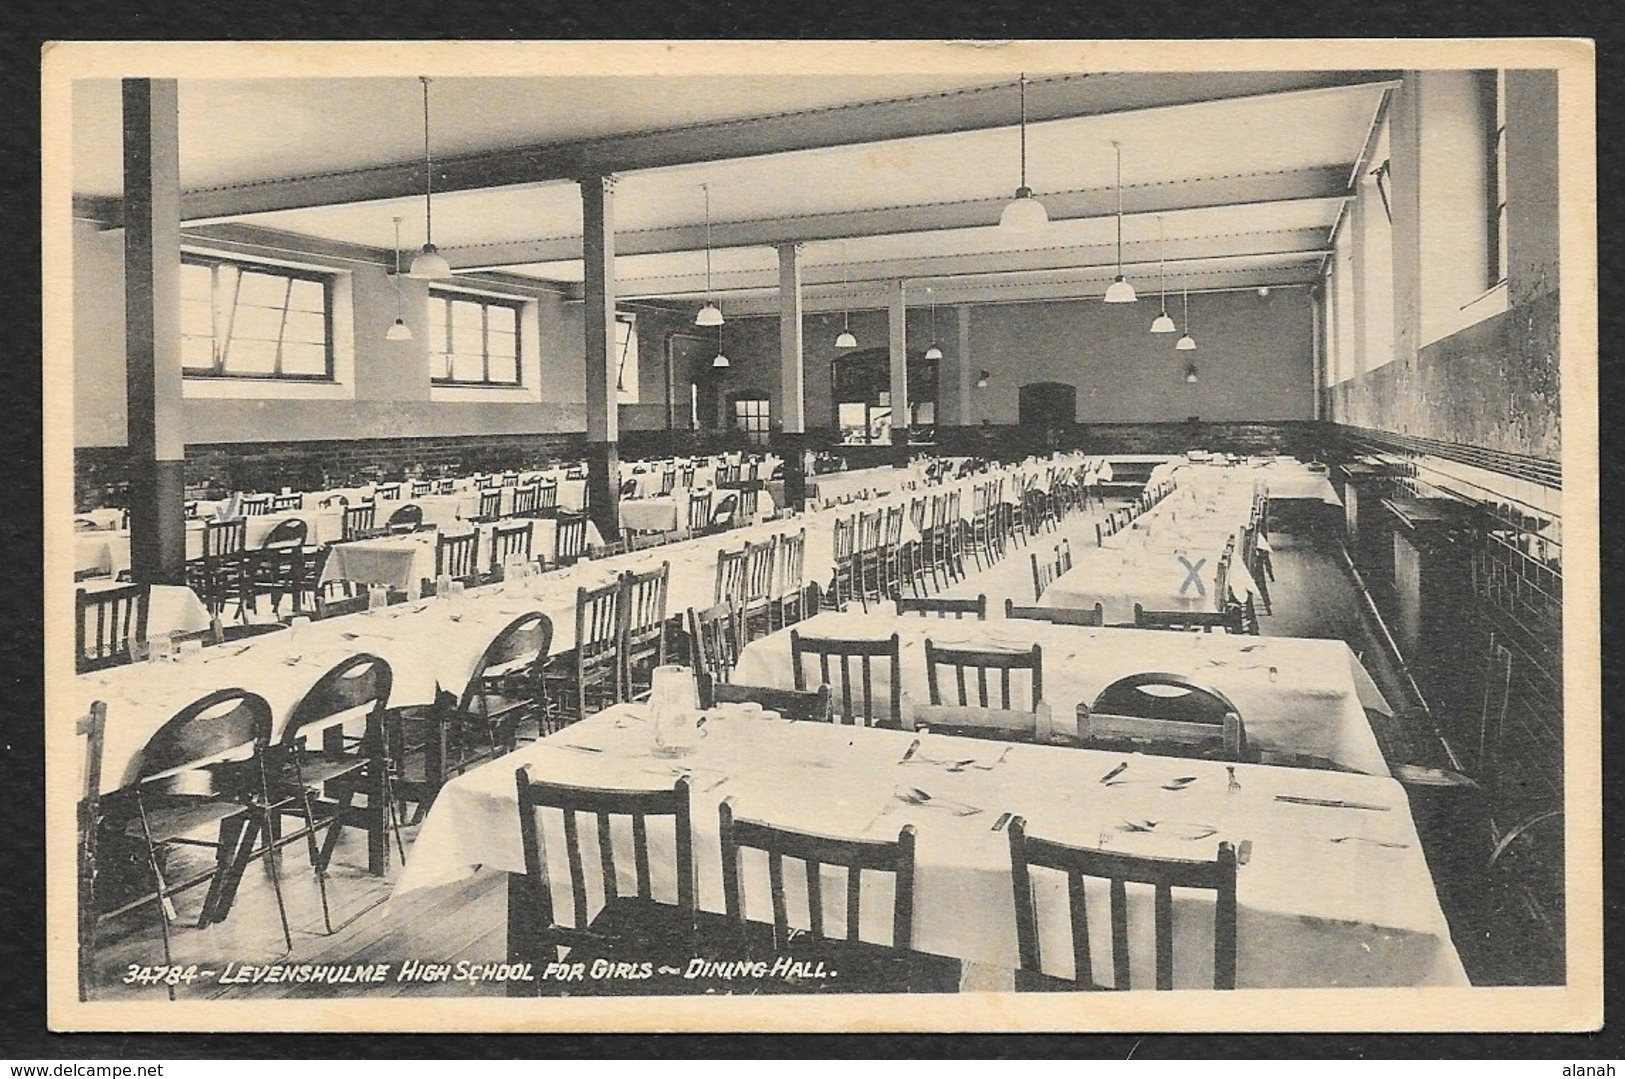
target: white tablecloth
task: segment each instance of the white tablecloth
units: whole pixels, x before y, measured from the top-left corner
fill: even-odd
[[[1045,746],[1001,746],[935,735],[924,736],[918,756],[928,761],[974,758],[990,767],[951,773],[929,764],[899,764],[913,736],[905,732],[777,721],[716,709],[696,752],[680,764],[691,775],[698,904],[707,911],[723,910],[717,805],[731,796],[737,815],[839,835],[894,836],[905,823],[917,827],[914,944],[917,949],[1013,969],[1017,958],[1007,836],[989,826],[1005,810],[1027,817],[1029,834],[1162,856],[1211,857],[1220,841],[1252,840],[1252,858],[1238,875],[1238,983],[1244,987],[1467,985],[1401,787],[1394,780],[1350,774],[1241,765],[1234,768],[1240,789],[1229,789],[1223,764],[1137,756],[1117,786],[1096,781],[1122,759],[1119,755]],[[409,911],[415,889],[461,879],[479,866],[524,872],[513,779],[517,767],[530,764],[536,777],[583,785],[654,788],[671,785],[677,769],[652,755],[652,731],[641,706],[619,706],[457,778],[445,786],[422,828],[390,905]],[[1175,986],[1212,988],[1212,903],[1209,895],[1175,891]],[[1037,885],[1045,969],[1054,975],[1071,973],[1061,882],[1041,872]],[[860,906],[863,939],[890,943],[890,878],[867,874]],[[1135,986],[1153,985],[1148,896],[1131,890],[1131,964]],[[671,832],[657,820],[649,828],[653,896],[666,902],[675,898]],[[1096,980],[1112,980],[1103,882],[1090,882]],[[744,858],[746,912],[753,920],[771,920],[765,858]],[[826,933],[844,935],[844,872],[825,869]],[[543,840],[555,894],[566,879],[558,816],[543,815]],[[900,801],[895,792],[905,786],[982,809],[968,816]],[[1306,795],[1381,804],[1382,812],[1282,804],[1276,794]],[[792,924],[805,928],[805,876],[797,869],[784,875]],[[632,892],[629,828],[612,827],[622,894]],[[1126,832],[1124,819],[1165,821],[1165,832]],[[1165,791],[1157,784],[1179,774],[1198,777],[1183,790]],[[595,857],[587,857],[588,895],[601,895]],[[1178,838],[1197,823],[1214,831],[1200,841]],[[595,824],[585,821],[582,849],[596,850]],[[567,902],[555,914],[572,917]]]
[[[147,627],[148,637],[174,632],[194,632],[210,628],[210,613],[193,590],[186,586],[154,585],[150,588]],[[125,586],[112,580],[82,581],[76,586],[90,593]]]
[[[1380,776],[1390,774],[1364,710],[1392,713],[1377,687],[1344,642],[1337,640],[1250,637],[1056,625],[1032,620],[995,618],[985,622],[895,616],[886,604],[868,613],[826,611],[795,627],[802,635],[881,640],[899,633],[904,693],[918,703],[930,703],[923,642],[928,638],[939,644],[960,643],[986,649],[1026,651],[1036,642],[1043,650],[1044,699],[1051,707],[1057,728],[1072,729],[1077,705],[1090,704],[1110,682],[1135,672],[1154,671],[1181,674],[1224,693],[1240,711],[1250,745],[1260,749],[1324,758],[1344,768]],[[786,630],[754,641],[744,649],[731,679],[736,683],[793,688],[794,679]],[[890,690],[889,670],[883,662],[874,668],[874,694],[883,701]],[[809,677],[817,679],[816,660],[806,660]],[[1019,678],[1020,693],[1027,692],[1025,675]]]

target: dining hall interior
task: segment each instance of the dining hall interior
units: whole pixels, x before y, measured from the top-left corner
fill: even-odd
[[[75,602],[71,704],[80,1001],[900,993],[1564,985],[1566,968],[1558,73],[1548,68],[1118,71],[1082,68],[1018,72],[313,75],[75,79],[71,97],[72,479],[71,565],[47,589]]]

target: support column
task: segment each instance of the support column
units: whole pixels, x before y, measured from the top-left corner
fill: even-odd
[[[587,423],[588,511],[606,543],[619,538],[619,504],[618,415],[615,368],[612,359],[615,337],[615,310],[613,176],[590,176],[579,180],[583,204],[584,313]]]
[[[778,246],[780,316],[780,402],[781,436],[778,451],[784,463],[784,497],[786,506],[798,510],[803,507],[806,495],[804,363],[801,274],[802,244],[785,243]]]
[[[957,336],[956,364],[958,371],[957,399],[959,412],[956,422],[963,427],[977,426],[978,416],[972,407],[978,391],[976,387],[977,375],[980,369],[973,364],[970,345],[970,309],[967,304],[955,307]]]
[[[891,436],[894,453],[893,459],[895,467],[903,467],[908,461],[909,428],[906,334],[906,288],[903,279],[894,279],[889,284],[888,292],[890,383],[890,394],[893,417]]]
[[[127,444],[131,459],[130,512],[132,579],[150,583],[183,584],[185,579],[184,448],[180,322],[180,196],[178,152],[178,93],[176,80],[125,79],[123,85],[127,394]]]
[[[1310,292],[1310,304],[1312,324],[1311,339],[1312,356],[1311,371],[1313,398],[1312,417],[1317,420],[1322,419],[1322,401],[1324,378],[1322,306],[1323,289],[1315,289]]]

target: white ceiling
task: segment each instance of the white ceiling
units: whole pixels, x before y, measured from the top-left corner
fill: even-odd
[[[776,243],[794,231],[805,243],[806,280],[815,289],[846,278],[857,296],[879,277],[934,278],[940,288],[1020,274],[1036,288],[1050,280],[1109,282],[1115,259],[1113,141],[1122,145],[1124,259],[1134,280],[1155,282],[1160,216],[1170,272],[1249,285],[1311,281],[1342,203],[1338,196],[1364,146],[1384,91],[1379,83],[1140,108],[1150,75],[1114,77],[1128,111],[1045,120],[1028,127],[1028,185],[1057,207],[1073,192],[1092,208],[1035,236],[1013,236],[991,226],[1019,180],[1017,125],[870,141],[861,110],[852,115],[851,144],[633,170],[617,175],[614,208],[618,241],[645,235],[650,253],[619,256],[615,271],[622,295],[690,299],[705,292],[703,184],[709,187],[713,223],[748,241],[712,250],[713,288],[719,295],[760,299],[776,292]],[[867,103],[999,85],[987,78],[909,77],[777,77],[436,79],[431,87],[436,159],[687,127]],[[421,86],[415,78],[180,80],[181,186],[188,191],[413,164],[422,154]],[[434,198],[434,240],[458,267],[491,269],[567,284],[580,281],[581,202],[576,183],[554,181],[439,193]],[[423,198],[419,195],[223,216],[212,220],[389,252],[398,215],[407,250],[423,242]],[[104,79],[74,84],[74,193],[115,197],[121,188],[118,83]],[[1296,198],[1250,195],[1259,182],[1313,172],[1339,177],[1338,192]],[[1202,184],[1208,192],[1237,191],[1233,206],[1184,197]],[[1007,88],[1012,122],[1019,97]]]

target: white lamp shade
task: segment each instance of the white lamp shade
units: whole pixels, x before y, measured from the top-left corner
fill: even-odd
[[[731,366],[729,359],[720,351],[713,360],[712,365],[712,369],[725,369]]]
[[[1185,375],[1185,381],[1188,383],[1198,383],[1198,376],[1194,367],[1188,369]]]
[[[449,263],[437,250],[433,244],[426,243],[419,254],[414,258],[407,276],[422,279],[445,279],[453,276]]]
[[[848,330],[844,330],[837,337],[834,343],[836,348],[855,348],[857,345],[857,341],[854,335]]]
[[[932,344],[924,353],[924,359],[942,359],[944,354],[942,350],[937,344]]]
[[[399,342],[412,340],[413,336],[410,330],[401,318],[397,318],[385,333],[385,340]]]
[[[1160,334],[1176,332],[1176,325],[1169,315],[1164,310],[1154,321],[1150,328],[1150,332]]]
[[[984,389],[988,387],[988,379],[984,378],[978,378],[975,384],[977,388]]]
[[[1104,301],[1108,303],[1131,303],[1137,301],[1137,295],[1133,288],[1120,273],[1105,292]]]
[[[1180,337],[1176,345],[1176,350],[1185,351],[1191,351],[1197,348],[1196,341],[1187,333]]]
[[[1001,214],[1000,227],[1007,231],[1018,233],[1029,233],[1042,230],[1048,223],[1047,211],[1041,202],[1034,198],[1030,189],[1023,186],[1017,190],[1014,200],[1007,205]]]
[[[724,324],[724,318],[719,308],[712,303],[708,303],[697,312],[695,326],[710,327],[720,326]]]

